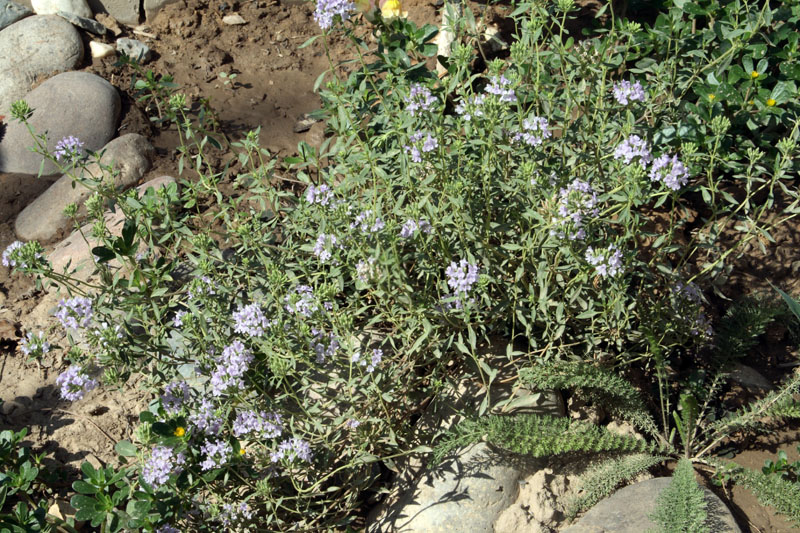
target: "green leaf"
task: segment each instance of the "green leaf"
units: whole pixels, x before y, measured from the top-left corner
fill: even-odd
[[[119,441],[115,446],[115,451],[120,455],[124,457],[135,457],[137,453],[137,448],[134,444],[127,440]]]
[[[92,251],[93,255],[97,257],[97,262],[101,264],[105,263],[114,259],[116,255],[113,251],[103,246],[93,247]]]
[[[800,302],[799,302],[783,291],[775,286],[768,280],[770,284],[781,296],[789,308],[796,317],[800,320]]]
[[[98,487],[81,480],[76,480],[78,481],[73,482],[72,486],[75,491],[81,494],[95,494],[99,491]]]

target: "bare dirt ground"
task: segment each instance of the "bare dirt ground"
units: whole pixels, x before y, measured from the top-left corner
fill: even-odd
[[[170,75],[190,99],[208,98],[222,129],[232,140],[260,126],[262,145],[281,158],[294,154],[300,141],[318,145],[325,132],[320,123],[305,132],[294,133],[298,117],[319,107],[319,99],[312,90],[316,78],[329,67],[321,41],[302,49],[297,47],[320,31],[312,18],[313,3],[298,1],[181,0],[166,7],[155,19],[136,33],[127,28],[124,35],[145,41],[155,52],[154,60],[144,66],[158,75]],[[139,413],[151,399],[130,382],[123,391],[100,387],[75,404],[60,401],[54,378],[67,367],[64,360],[67,343],[47,305],[39,305],[45,293],[29,279],[0,266],[0,400],[0,429],[29,427],[28,443],[49,456],[47,464],[64,477],[63,490],[69,486],[71,472],[83,461],[115,464],[114,442],[131,437]],[[124,101],[119,133],[140,133],[150,139],[158,151],[158,158],[143,182],[165,174],[178,177],[174,149],[178,144],[176,131],[151,125],[146,108],[131,86],[132,69],[116,65],[115,57],[103,59],[86,59],[80,69],[103,76],[118,88]],[[776,243],[768,244],[766,254],[754,248],[738,262],[731,286],[732,294],[745,294],[754,289],[767,289],[767,278],[788,291],[800,289],[800,249],[797,245],[797,224],[793,224],[775,233]],[[56,179],[0,174],[0,251],[15,240],[13,224],[16,215]],[[787,522],[759,504],[749,492],[737,488],[730,494],[723,494],[735,513],[744,532],[783,532],[792,530]],[[790,429],[745,444],[736,460],[757,469],[780,449],[796,460],[797,429]],[[61,346],[39,362],[28,362],[19,345],[26,332],[51,329],[51,342]],[[403,4],[417,24],[438,23],[438,7],[433,0],[412,0]],[[333,60],[349,59],[352,45],[338,36],[330,41]],[[473,4],[474,11],[487,10],[490,21],[501,17],[505,7]],[[222,22],[222,16],[237,12],[247,23],[230,27]],[[775,363],[790,361],[793,356],[787,353],[765,358]],[[232,83],[226,84],[222,74],[237,74]],[[772,380],[780,378],[779,372],[766,375]],[[49,251],[56,243],[43,243]]]

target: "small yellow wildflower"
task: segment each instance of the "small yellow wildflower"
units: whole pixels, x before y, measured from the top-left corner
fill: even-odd
[[[177,437],[183,437],[185,434],[185,428],[180,426],[179,426],[174,430],[173,434]]]
[[[754,105],[755,101],[754,103],[754,100],[750,99],[752,100],[750,100],[747,102],[749,106],[750,105]]]
[[[758,78],[759,77],[759,73],[755,70],[751,72],[751,78],[754,79]]]
[[[239,453],[241,455],[245,455],[246,451],[247,450],[243,447],[241,447]]]
[[[712,94],[708,94],[708,99],[713,102],[714,101],[716,97],[715,94],[711,93]]]
[[[770,99],[767,99],[766,104],[768,107],[772,107],[776,105],[776,100],[772,98],[768,98]]]
[[[407,17],[407,12],[402,10],[402,4],[400,0],[387,0],[381,7],[381,13],[384,19],[403,18]]]

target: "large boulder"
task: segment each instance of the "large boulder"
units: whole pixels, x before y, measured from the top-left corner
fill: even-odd
[[[106,13],[112,16],[116,21],[129,26],[137,26],[140,22],[141,9],[139,0],[88,0],[89,5],[95,13]]]
[[[655,531],[656,527],[649,517],[655,511],[658,495],[672,482],[670,477],[662,477],[647,480],[624,487],[600,502],[573,525],[563,530],[563,533],[641,533],[647,531]],[[704,489],[707,506],[709,530],[718,533],[740,533],[740,529],[736,523],[730,511],[720,499],[711,491]]]
[[[29,123],[35,134],[47,134],[47,149],[51,154],[60,140],[69,136],[74,136],[84,143],[84,149],[95,151],[100,149],[114,136],[121,107],[121,101],[118,92],[109,82],[94,74],[83,72],[66,72],[49,79],[23,97],[34,111]],[[35,143],[26,126],[15,121],[8,125],[5,134],[0,141],[0,172],[38,174],[44,157],[29,150]],[[51,175],[59,173],[59,167],[46,160],[41,175]],[[73,27],[58,17],[61,21]]]
[[[20,20],[33,14],[33,12],[27,7],[9,0],[0,0],[0,30],[1,30]]]
[[[11,103],[23,97],[38,79],[75,68],[82,58],[84,50],[79,33],[69,22],[58,16],[33,16],[24,18],[0,31],[0,109],[0,114],[8,116]]]
[[[62,12],[73,14],[81,17],[88,18],[92,18],[92,12],[86,0],[31,0],[31,4],[36,15],[53,15]]]
[[[80,185],[73,186],[73,176],[63,175],[40,196],[25,208],[18,216],[15,223],[15,229],[18,239],[25,241],[32,240],[49,241],[56,237],[61,231],[69,228],[71,222],[62,212],[69,203],[80,205],[92,194],[89,189]],[[114,170],[118,171],[114,184],[118,189],[125,189],[136,183],[151,167],[155,150],[145,138],[137,134],[128,134],[114,140],[105,146],[101,161],[102,165],[111,165]],[[83,172],[83,177],[100,177],[102,173],[100,167],[95,163],[90,163]]]

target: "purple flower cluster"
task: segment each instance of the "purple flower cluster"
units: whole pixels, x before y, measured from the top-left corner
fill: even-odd
[[[313,251],[314,255],[318,257],[323,264],[332,258],[332,253],[330,249],[336,246],[338,242],[336,235],[330,234],[320,233],[316,241]]]
[[[21,345],[21,349],[24,354],[28,356],[41,356],[49,352],[51,347],[50,343],[47,341],[43,332],[36,333],[28,332],[25,340]]]
[[[306,441],[298,438],[294,438],[282,441],[277,450],[271,454],[271,461],[275,463],[283,459],[291,461],[297,458],[307,462],[311,462],[312,454],[310,446]]]
[[[265,330],[270,324],[264,315],[262,310],[258,304],[253,303],[240,308],[233,313],[233,320],[235,321],[234,330],[237,333],[243,334],[255,337],[262,336]]]
[[[179,310],[181,311],[176,312],[174,317],[173,319],[173,323],[174,327],[181,327],[184,325],[183,321],[183,317],[187,315],[187,311],[183,310]]]
[[[217,396],[221,396],[227,391],[232,388],[243,389],[245,385],[242,377],[247,371],[254,358],[251,352],[245,347],[241,341],[236,340],[224,348],[221,355],[216,360],[216,367],[211,376],[210,382],[212,395]]]
[[[636,135],[632,135],[619,144],[614,153],[614,158],[623,160],[625,164],[630,164],[633,159],[638,157],[640,165],[644,168],[652,161],[652,157],[648,142]]]
[[[365,284],[369,282],[377,273],[377,268],[375,267],[376,259],[373,257],[371,257],[367,260],[361,260],[357,263],[356,268],[356,274],[358,279]]]
[[[549,127],[547,119],[536,116],[532,116],[523,120],[522,129],[513,136],[513,142],[523,142],[528,145],[534,147],[541,145],[544,140],[551,137],[551,133],[548,128]]]
[[[228,442],[221,440],[213,441],[209,440],[201,446],[200,452],[206,456],[205,460],[200,465],[202,470],[210,470],[216,467],[220,467],[225,463],[232,453],[232,447]]]
[[[345,426],[350,429],[354,429],[358,428],[361,424],[362,423],[358,420],[354,419],[349,419],[349,420],[345,422]]]
[[[74,162],[80,157],[83,152],[84,143],[74,136],[69,136],[61,139],[56,145],[53,155],[56,159]]]
[[[92,302],[88,297],[76,297],[66,300],[62,299],[59,303],[59,307],[55,315],[60,321],[64,328],[78,329],[80,327],[87,327],[90,323],[93,315]]]
[[[463,117],[465,121],[471,121],[472,117],[482,117],[484,113],[483,112],[482,107],[485,101],[485,95],[481,94],[473,95],[460,102],[455,106],[455,112],[459,115]]]
[[[300,315],[305,317],[309,317],[319,309],[314,296],[313,290],[310,286],[304,285],[298,285],[295,289],[295,295],[289,294],[285,296],[284,303],[284,307],[287,312],[293,315]]]
[[[98,381],[89,377],[78,365],[72,365],[64,372],[60,374],[56,380],[56,384],[60,387],[60,391],[61,397],[69,401],[76,401],[82,399],[86,392],[90,391],[98,386]]]
[[[438,141],[431,133],[423,131],[418,131],[410,136],[409,141],[412,144],[404,146],[406,151],[411,154],[412,161],[418,163],[422,162],[422,153],[428,153],[434,150],[438,147]],[[424,139],[420,147],[420,141]]]
[[[226,527],[231,527],[238,523],[242,523],[253,518],[254,513],[246,502],[241,502],[237,504],[231,503],[224,503],[222,506],[222,510],[217,519]]]
[[[417,220],[412,219],[408,219],[401,228],[400,236],[405,239],[410,239],[419,231],[429,235],[433,229],[430,223],[426,220],[421,219]]]
[[[367,372],[371,374],[375,370],[382,360],[383,355],[383,351],[380,349],[373,349],[371,358],[368,362],[366,358],[362,358],[362,354],[359,352],[355,352],[351,358],[351,362],[355,364],[359,364],[360,366],[365,367]]]
[[[177,528],[173,527],[173,526],[168,524],[164,524],[155,530],[155,533],[181,533],[181,531]]]
[[[354,222],[350,226],[351,229],[359,229],[363,233],[375,233],[381,231],[385,226],[385,222],[379,217],[373,217],[373,213],[372,210],[366,210],[357,215]]]
[[[453,260],[446,270],[447,280],[448,286],[457,294],[467,294],[478,280],[479,268],[475,265],[471,264],[465,259],[461,259],[458,263]]]
[[[246,435],[254,435],[263,438],[272,438],[280,436],[282,432],[282,419],[280,415],[275,413],[267,413],[264,411],[257,412],[253,410],[239,412],[233,424],[233,433],[237,438]]]
[[[677,191],[688,183],[689,175],[688,169],[683,163],[679,161],[676,155],[670,156],[666,154],[659,157],[654,161],[649,174],[651,181],[659,181],[663,182],[665,186],[672,190]]]
[[[510,87],[512,83],[503,75],[498,76],[492,76],[489,80],[489,84],[485,89],[486,93],[498,96],[501,102],[513,103],[517,100],[514,89]]]
[[[430,111],[437,100],[428,88],[420,84],[412,84],[409,95],[405,100],[406,104],[406,109],[413,117],[420,113]]]
[[[596,273],[602,277],[610,276],[614,277],[622,271],[622,252],[612,243],[607,249],[595,251],[591,246],[587,248],[585,255],[587,262],[595,267]]]
[[[332,27],[336,16],[340,16],[343,22],[349,18],[351,12],[355,10],[355,4],[347,0],[317,0],[316,7],[313,17],[323,31]]]
[[[615,84],[613,88],[613,94],[620,105],[628,105],[629,102],[636,101],[644,102],[646,98],[646,95],[642,86],[639,81],[632,83],[626,80],[620,82]]]
[[[190,287],[188,297],[190,300],[205,295],[215,295],[214,285],[212,281],[209,277],[204,275],[194,281]]]
[[[216,414],[216,409],[211,401],[207,399],[203,399],[200,406],[190,415],[189,422],[193,427],[207,435],[218,435],[224,420]]]
[[[585,216],[599,216],[597,194],[588,182],[576,178],[565,188],[560,188],[556,214],[552,222],[558,227],[550,230],[550,234],[561,239],[582,240],[587,236],[584,228]]]
[[[169,383],[165,388],[164,392],[160,399],[165,412],[170,416],[175,415],[179,412],[184,405],[190,401],[190,389],[187,383],[183,381]]]
[[[8,246],[2,254],[2,262],[3,266],[10,268],[17,266],[18,262],[18,259],[13,259],[11,254],[15,251],[23,247],[24,243],[20,241],[15,241]],[[26,265],[19,265],[24,268]]]
[[[331,358],[335,356],[340,346],[340,344],[333,332],[329,332],[327,336],[321,331],[312,328],[312,334],[315,336],[309,344],[316,354],[316,362],[319,364],[325,363],[326,357]],[[328,342],[327,347],[325,343],[326,339]]]
[[[156,490],[165,484],[169,479],[170,475],[180,473],[186,462],[186,456],[182,453],[175,453],[174,449],[164,446],[157,446],[152,449],[150,460],[142,466],[142,478]]]
[[[334,194],[330,187],[324,184],[317,187],[318,186],[311,185],[306,189],[305,196],[306,201],[311,204],[318,204],[323,206],[327,206],[333,198]]]

